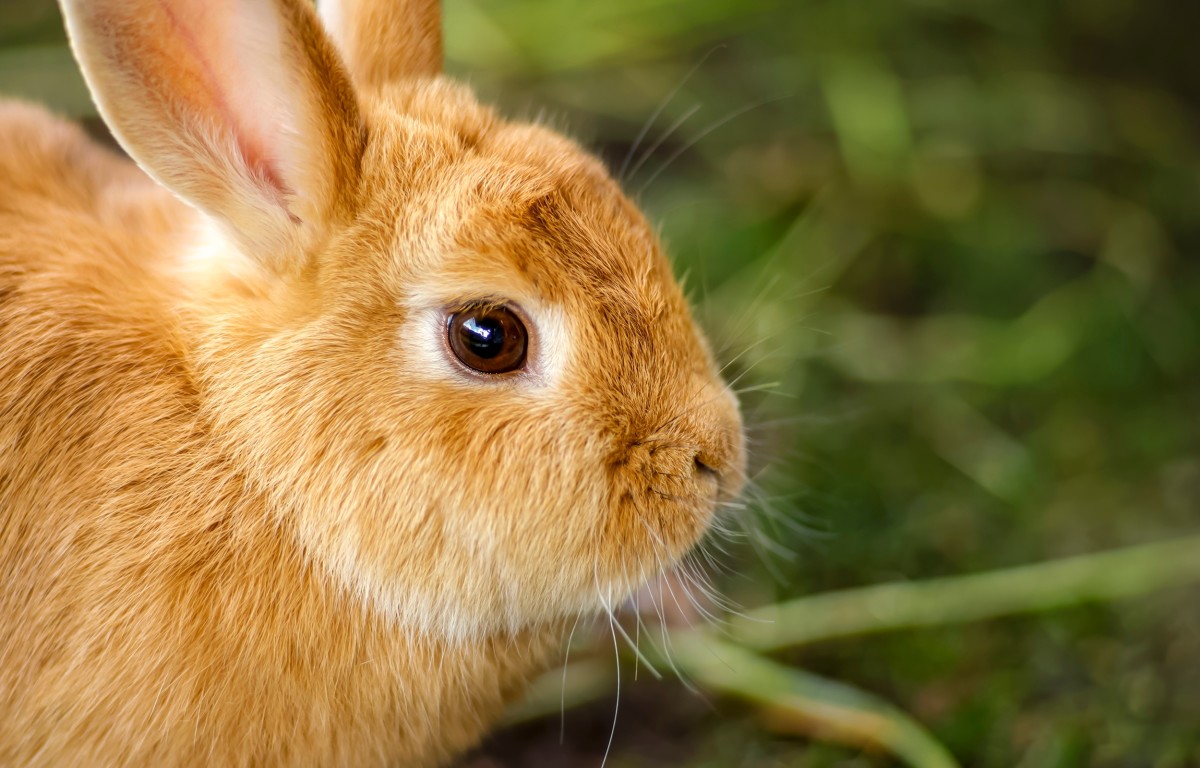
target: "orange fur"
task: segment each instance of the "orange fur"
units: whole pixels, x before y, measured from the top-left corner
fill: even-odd
[[[738,492],[744,461],[737,405],[719,377],[653,233],[597,162],[571,142],[534,125],[509,124],[435,73],[436,3],[347,2],[334,24],[340,54],[302,0],[218,0],[220,14],[204,16],[198,0],[64,0],[73,44],[104,116],[130,155],[163,186],[38,108],[0,101],[0,765],[438,765],[475,743],[528,679],[550,661],[565,623],[622,597],[669,565],[702,535],[721,496]],[[503,300],[522,308],[532,333],[527,371],[489,380],[463,372],[447,355],[443,311],[472,302]],[[400,37],[363,41],[364,20],[407,14]],[[233,50],[253,75],[221,63]],[[358,24],[359,37],[337,35],[338,23]],[[269,42],[246,47],[247,28]]]

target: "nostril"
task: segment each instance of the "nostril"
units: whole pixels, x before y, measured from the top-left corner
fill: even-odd
[[[719,474],[718,470],[710,464],[706,462],[704,458],[699,453],[694,456],[694,467],[697,472],[702,475],[717,478]]]

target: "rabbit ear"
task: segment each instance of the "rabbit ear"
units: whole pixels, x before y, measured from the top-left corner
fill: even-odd
[[[241,245],[262,260],[281,259],[346,212],[365,139],[356,97],[344,67],[310,6],[302,0],[61,0],[71,42],[101,115],[126,151],[164,186],[228,226]]]
[[[443,50],[440,0],[318,0],[319,14],[345,56],[355,82],[364,86],[377,86],[408,77],[435,76],[443,71]]]

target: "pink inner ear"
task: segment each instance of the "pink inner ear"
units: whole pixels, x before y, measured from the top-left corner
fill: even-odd
[[[237,13],[235,0],[156,0],[170,28],[170,35],[190,61],[175,71],[183,78],[194,76],[201,80],[190,85],[179,83],[181,95],[202,115],[206,113],[219,128],[231,138],[245,166],[255,178],[265,182],[281,207],[286,207],[286,196],[293,194],[270,147],[281,139],[283,116],[270,114],[275,94],[253,92],[261,81],[251,72],[238,72],[239,58],[234,49],[235,36],[228,27],[247,21]],[[277,35],[272,40],[259,43],[278,44]],[[275,50],[267,55],[280,55]]]

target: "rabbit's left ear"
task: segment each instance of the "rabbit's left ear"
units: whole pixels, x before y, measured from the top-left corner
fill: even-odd
[[[353,87],[337,52],[306,0],[61,0],[71,42],[102,116],[124,149],[160,183],[227,226],[246,251],[267,263],[280,261],[349,210],[366,138]]]
[[[344,56],[356,84],[368,87],[376,87],[407,78],[436,76],[443,71],[443,42],[441,0],[318,0],[320,15]]]

